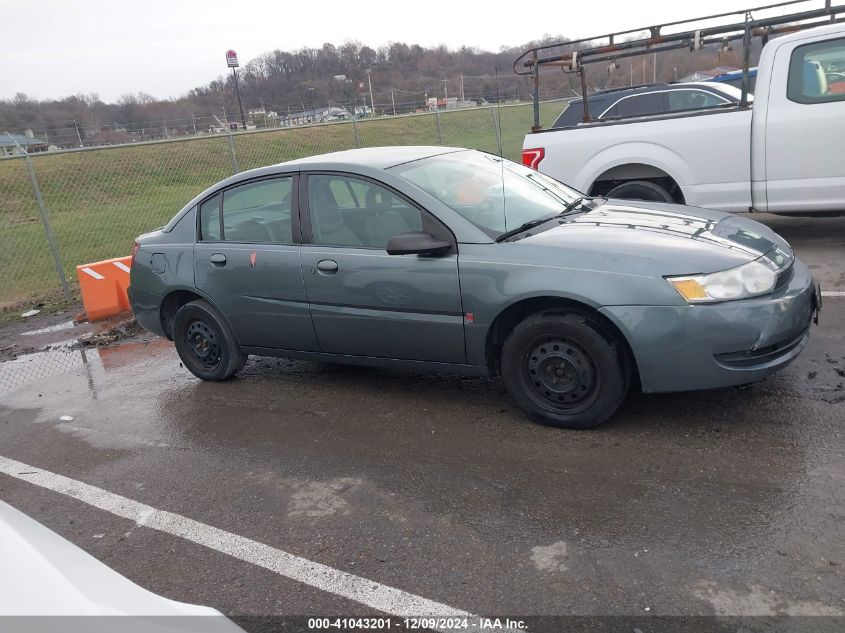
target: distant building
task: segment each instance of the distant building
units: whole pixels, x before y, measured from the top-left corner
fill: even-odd
[[[31,130],[27,130],[27,134],[22,134],[4,133],[0,134],[0,155],[7,156],[14,155],[19,153],[17,148],[18,144],[22,149],[28,153],[43,152],[48,151],[49,147],[47,141],[34,136]]]
[[[320,108],[279,115],[283,125],[288,126],[327,122],[348,119],[352,116],[346,108],[334,106]],[[358,109],[355,109],[355,115],[359,114]]]

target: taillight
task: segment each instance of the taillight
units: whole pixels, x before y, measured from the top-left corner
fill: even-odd
[[[138,252],[140,248],[140,243],[136,241],[135,240],[133,247],[131,257],[131,261],[130,266],[134,265],[135,259]]]
[[[537,170],[541,161],[544,159],[545,151],[543,147],[539,148],[523,149],[522,154],[522,164],[533,169]]]

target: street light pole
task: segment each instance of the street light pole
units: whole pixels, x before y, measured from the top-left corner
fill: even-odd
[[[246,131],[246,126],[244,113],[242,105],[241,97],[239,89],[239,84],[236,70],[233,66],[232,70],[234,81],[239,107],[242,124],[242,129]]]
[[[241,117],[242,129],[246,131],[246,125],[239,87],[238,79],[236,69],[239,65],[237,54],[234,50],[228,50],[226,53],[227,66],[232,68],[233,78]],[[228,121],[225,122],[228,128]]]
[[[367,68],[366,72],[368,80],[369,91],[371,100],[371,116],[375,116],[375,112],[373,95],[371,79],[371,69]]]

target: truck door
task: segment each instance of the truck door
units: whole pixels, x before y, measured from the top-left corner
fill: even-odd
[[[818,35],[782,45],[774,56],[766,115],[765,150],[756,143],[753,151],[765,151],[765,186],[768,212],[845,210],[845,80],[845,36]]]

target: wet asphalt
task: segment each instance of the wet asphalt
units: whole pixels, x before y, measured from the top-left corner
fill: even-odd
[[[0,455],[57,473],[471,613],[501,615],[845,615],[845,297],[830,297],[804,353],[784,371],[751,388],[664,395],[632,395],[609,423],[589,432],[565,431],[531,424],[513,405],[499,381],[252,357],[239,378],[223,384],[200,383],[182,367],[170,342],[142,335],[103,349],[68,350],[56,344],[75,332],[73,328],[45,333],[37,341],[53,347],[0,364]],[[230,615],[374,614],[371,609],[0,473],[0,497],[144,587],[169,598],[212,606]],[[845,290],[845,219],[764,218],[793,244],[827,290]]]

